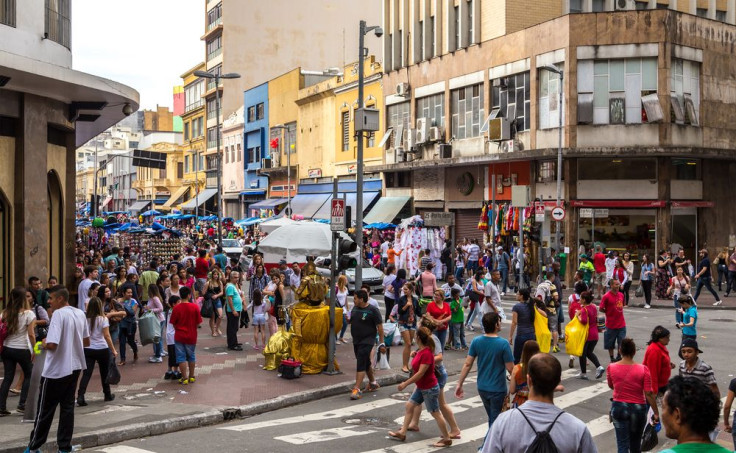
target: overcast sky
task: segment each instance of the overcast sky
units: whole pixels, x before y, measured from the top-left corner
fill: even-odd
[[[123,2],[115,2],[107,0],[74,0],[72,4],[72,21],[73,69],[114,80],[132,87],[140,93],[141,108],[152,109],[157,105],[173,108],[173,86],[182,84],[180,75],[204,59],[204,42],[199,40],[204,31],[204,0],[127,0]]]

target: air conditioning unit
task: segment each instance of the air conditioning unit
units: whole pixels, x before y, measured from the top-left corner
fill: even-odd
[[[499,147],[502,152],[506,153],[510,152],[521,151],[525,149],[522,141],[514,139],[507,140],[499,142]]]
[[[616,11],[633,10],[637,9],[636,8],[635,0],[616,0],[614,1],[615,9]]]
[[[407,142],[407,147],[410,151],[415,147],[417,143],[416,142],[417,130],[415,129],[410,129],[408,134],[406,144]]]
[[[429,129],[429,124],[427,118],[418,118],[416,121],[416,144],[423,144],[428,141]]]
[[[401,82],[403,83],[398,83],[396,86],[396,93],[398,96],[407,97],[409,94],[410,87],[408,83],[407,83]]]
[[[509,119],[505,117],[497,117],[489,120],[487,135],[489,141],[498,141],[507,140],[511,139],[511,129],[510,125],[511,123]]]
[[[440,144],[438,148],[439,148],[439,158],[443,159],[447,159],[452,158],[452,146],[449,144]]]
[[[272,159],[270,158],[262,158],[261,161],[261,168],[264,169],[269,169],[273,168],[272,161]]]
[[[428,141],[433,142],[435,142],[440,141],[441,137],[440,131],[439,127],[431,127],[430,129],[429,127]]]

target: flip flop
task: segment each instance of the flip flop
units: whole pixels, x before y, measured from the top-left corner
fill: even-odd
[[[417,427],[410,427],[406,429],[409,431],[415,432],[419,432],[421,430]]]
[[[398,432],[389,431],[389,436],[393,439],[403,442],[406,440],[406,436],[405,434],[401,434]]]
[[[458,440],[461,439],[461,434],[457,434],[456,435],[452,435],[451,434],[450,439]]]
[[[442,439],[437,442],[431,445],[434,447],[450,447],[452,444],[452,440],[450,439]]]
[[[403,369],[403,367],[401,371],[404,373],[405,373],[409,374],[411,371],[407,369]]]

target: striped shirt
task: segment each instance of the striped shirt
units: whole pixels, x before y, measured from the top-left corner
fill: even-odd
[[[693,377],[708,385],[717,384],[717,382],[712,367],[698,358],[696,363],[692,370],[688,370],[686,363],[684,360],[679,363],[679,375],[682,377]]]

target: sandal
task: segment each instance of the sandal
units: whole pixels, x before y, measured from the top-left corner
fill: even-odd
[[[434,447],[450,447],[452,444],[452,439],[440,439],[439,441],[431,445]]]
[[[397,432],[389,431],[389,436],[393,439],[403,442],[406,440],[406,435],[399,432]]]
[[[123,366],[127,363],[124,361],[122,361],[118,363],[118,366]]]
[[[402,367],[401,371],[404,373],[410,374],[411,372],[411,371],[407,369],[403,369]]]
[[[458,440],[461,439],[461,434],[456,434],[454,435],[450,434],[450,439]]]
[[[418,432],[420,431],[420,428],[418,427],[409,427],[408,426],[407,431]]]

